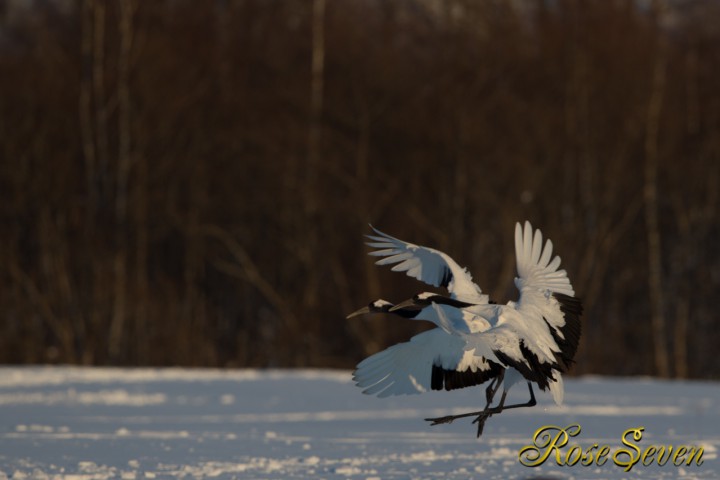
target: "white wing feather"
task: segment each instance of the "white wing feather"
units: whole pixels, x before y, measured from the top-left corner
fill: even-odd
[[[474,303],[487,303],[488,298],[472,280],[471,276],[467,270],[459,265],[448,255],[432,248],[420,246],[397,239],[378,230],[370,225],[376,235],[366,235],[371,241],[366,244],[375,249],[368,254],[372,256],[385,257],[376,261],[376,265],[386,265],[395,264],[391,271],[402,272],[427,284],[438,287],[445,285],[452,297]]]
[[[535,230],[534,235],[531,224],[526,220],[524,230],[520,223],[516,223],[515,236],[515,242],[517,269],[519,277],[515,279],[515,283],[521,294],[521,302],[526,291],[534,291],[542,293],[560,293],[574,297],[574,291],[565,270],[558,270],[561,262],[560,257],[556,256],[550,261],[553,248],[552,242],[548,239],[543,249],[541,230]]]
[[[548,239],[544,246],[541,232],[537,230],[533,231],[531,224],[526,221],[523,227],[517,222],[515,232],[515,243],[518,277],[514,281],[520,293],[519,301],[513,306],[521,315],[508,322],[525,342],[527,348],[537,356],[540,361],[549,362],[560,349],[550,330],[554,330],[554,334],[563,339],[562,328],[566,322],[558,301],[552,294],[561,294],[573,297],[575,293],[565,270],[559,270],[561,261],[559,256],[552,257],[553,244]],[[549,383],[550,390],[556,403],[561,404],[563,400],[563,385],[561,373],[553,369],[555,381]]]
[[[454,369],[465,370],[470,367],[473,371],[490,369],[490,364],[470,351],[465,351],[465,341],[460,337],[448,334],[440,329],[435,328],[412,337],[409,342],[399,343],[369,357],[359,363],[353,377],[358,386],[365,389],[363,393],[385,397],[393,395],[417,394],[430,390],[433,363],[445,369]]]

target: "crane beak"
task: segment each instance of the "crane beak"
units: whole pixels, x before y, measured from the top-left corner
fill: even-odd
[[[370,309],[366,306],[346,316],[346,319],[350,319],[357,316],[370,313]]]
[[[389,309],[389,312],[391,312],[402,309],[416,309],[416,310],[420,308],[414,301],[413,299],[409,299],[396,305]]]

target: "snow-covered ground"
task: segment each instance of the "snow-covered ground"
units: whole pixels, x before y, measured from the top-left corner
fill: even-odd
[[[490,478],[720,478],[720,463],[716,457],[720,442],[720,383],[672,382],[638,378],[629,379],[587,378],[566,380],[566,406],[556,407],[548,394],[540,394],[537,407],[509,411],[489,419],[482,439],[476,439],[469,419],[431,428],[422,418],[475,410],[483,405],[483,388],[383,399],[362,395],[346,371],[294,370],[101,369],[97,368],[0,367],[0,478],[104,479],[109,478],[334,478],[371,479],[439,478],[443,479]],[[628,474],[610,461],[601,466],[558,466],[553,457],[540,467],[527,467],[518,462],[519,449],[532,443],[535,430],[547,425],[562,427],[578,423],[583,430],[570,443],[586,449],[596,443],[622,449],[621,435],[630,428],[645,427],[639,446],[687,445],[704,447],[702,465],[634,466]],[[517,385],[508,400],[526,401],[527,390]]]

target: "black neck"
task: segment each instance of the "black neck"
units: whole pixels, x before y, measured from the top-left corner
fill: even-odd
[[[446,305],[461,309],[477,305],[477,304],[465,302],[459,300],[444,296],[440,295],[436,295],[429,298],[428,300],[435,303],[440,304]]]

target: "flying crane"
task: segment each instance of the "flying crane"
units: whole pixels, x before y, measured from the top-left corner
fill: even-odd
[[[564,391],[561,375],[569,370],[576,353],[581,332],[582,303],[577,298],[565,270],[560,270],[560,256],[552,257],[553,243],[548,239],[544,245],[541,232],[525,222],[524,228],[517,222],[515,230],[515,249],[518,275],[515,284],[520,294],[518,300],[501,306],[492,302],[473,281],[469,272],[443,252],[400,240],[373,228],[375,235],[368,235],[371,256],[382,257],[375,264],[394,265],[391,270],[402,272],[429,285],[446,288],[450,296],[425,291],[397,305],[384,300],[378,300],[351,314],[347,318],[366,313],[394,313],[405,318],[433,322],[437,327],[377,353],[358,363],[353,379],[363,392],[381,397],[420,393],[430,390],[452,390],[490,382],[486,390],[486,407],[479,411],[428,419],[433,425],[449,423],[459,418],[475,416],[480,437],[488,417],[508,409],[534,406],[536,402],[533,385],[550,391],[556,403],[562,404]],[[513,385],[523,381],[527,382],[530,398],[526,403],[505,405],[506,394]],[[490,406],[500,386],[504,390],[496,407]]]

